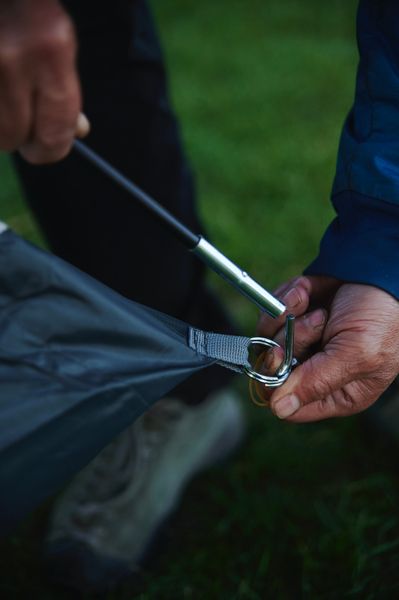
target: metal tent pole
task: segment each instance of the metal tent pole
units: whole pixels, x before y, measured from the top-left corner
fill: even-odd
[[[196,255],[206,264],[262,310],[267,312],[273,317],[277,317],[283,314],[286,309],[285,305],[265,289],[244,271],[230,260],[203,237],[191,231],[160,204],[90,148],[80,141],[75,140],[74,147],[79,154],[89,161],[137,200],[170,230],[191,251]]]

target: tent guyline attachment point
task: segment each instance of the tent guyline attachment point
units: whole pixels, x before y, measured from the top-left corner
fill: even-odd
[[[74,147],[77,152],[126,191],[166,227],[170,230],[172,234],[207,265],[259,308],[275,318],[285,314],[286,306],[263,287],[249,275],[229,259],[213,245],[200,235],[194,233],[160,204],[93,150],[80,141],[75,140]],[[285,338],[284,359],[274,375],[270,376],[260,373],[250,366],[243,370],[246,375],[269,388],[279,387],[286,381],[297,362],[293,356],[294,340],[294,319],[293,315],[287,315],[285,326]],[[251,338],[250,345],[259,345],[271,348],[277,346],[277,343],[266,338]]]

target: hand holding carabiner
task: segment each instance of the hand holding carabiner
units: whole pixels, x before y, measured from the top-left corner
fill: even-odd
[[[307,356],[310,347],[320,341],[326,319],[326,311],[319,309],[304,315],[309,303],[309,281],[302,277],[288,283],[276,290],[275,294],[286,304],[287,310],[282,317],[274,320],[262,313],[258,326],[258,333],[262,338],[252,338],[252,343],[261,351],[263,346],[268,348],[263,352],[258,352],[259,358],[255,361],[254,368],[246,371],[247,375],[253,380],[251,384],[251,391],[253,399],[256,404],[267,406],[273,389],[281,386],[288,378],[297,361],[293,357],[302,360]],[[295,321],[295,338],[294,335],[294,321],[288,312],[297,317]],[[268,342],[263,338],[274,338]]]
[[[297,355],[301,358],[301,363],[284,384],[269,395],[271,409],[277,416],[297,423],[315,421],[335,417],[349,416],[363,411],[375,401],[397,376],[399,372],[399,301],[383,290],[370,285],[342,282],[336,279],[318,276],[307,277],[309,288],[309,299],[313,305],[321,306],[328,310],[328,319],[321,329],[322,337],[316,347],[309,348],[302,358],[296,348]]]

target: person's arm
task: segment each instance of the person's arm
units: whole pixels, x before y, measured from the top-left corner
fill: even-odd
[[[0,150],[8,152],[18,150],[30,162],[39,164],[56,161],[64,157],[69,152],[75,135],[86,135],[89,123],[81,113],[81,99],[80,86],[75,64],[76,54],[76,42],[73,24],[58,0],[0,0]]]
[[[319,351],[312,354],[302,348],[300,352],[303,363],[293,373],[286,384],[271,395],[271,407],[277,416],[299,422],[353,414],[365,409],[378,398],[399,373],[399,59],[399,4],[394,0],[361,0],[358,15],[358,38],[360,58],[354,105],[345,123],[341,139],[333,192],[333,201],[337,216],[322,239],[319,255],[306,271],[309,276],[309,300],[311,305],[322,306],[330,311]],[[275,326],[266,318],[262,318],[258,328],[262,335],[274,334]]]
[[[357,23],[359,54],[360,55],[354,104],[345,122],[341,138],[332,197],[337,216],[325,233],[321,243],[319,255],[305,272],[314,275],[327,275],[347,281],[376,285],[399,299],[399,61],[399,3],[395,0],[360,0]]]
[[[302,291],[306,282],[307,296],[303,298],[302,307],[310,302],[329,310],[318,351],[314,351],[311,330],[302,328],[295,345],[295,356],[303,362],[293,372],[286,383],[271,394],[257,385],[258,392],[270,402],[270,407],[277,416],[295,422],[304,422],[351,415],[362,411],[372,404],[390,384],[399,372],[399,302],[390,294],[373,286],[340,282],[332,278],[317,276],[302,279]],[[283,343],[282,330],[276,331],[281,322],[275,323],[266,315],[259,321],[258,334],[269,337],[275,335],[278,342]],[[275,357],[274,363],[268,362],[269,368],[278,366],[281,357]],[[306,322],[307,314],[297,322]]]

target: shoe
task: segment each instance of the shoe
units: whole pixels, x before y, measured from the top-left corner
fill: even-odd
[[[175,510],[185,485],[199,471],[224,459],[237,447],[244,434],[244,421],[240,403],[234,392],[224,391],[209,397],[201,404],[190,406],[172,398],[163,399],[121,434],[78,474],[54,507],[45,548],[45,558],[51,579],[56,582],[83,592],[106,592],[136,572],[157,532],[170,514]]]

